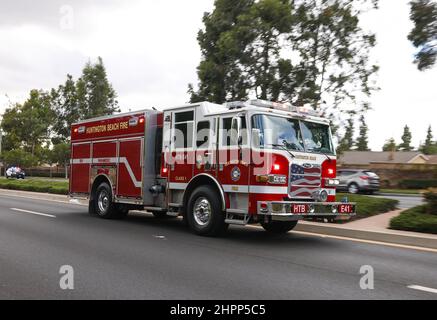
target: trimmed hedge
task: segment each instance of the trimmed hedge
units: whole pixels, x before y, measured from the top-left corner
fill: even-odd
[[[437,187],[437,180],[435,179],[426,180],[412,179],[405,179],[407,180],[402,180],[398,183],[401,188],[410,189],[425,189],[435,187]]]
[[[390,222],[390,229],[418,232],[427,233],[437,234],[437,215],[428,214],[426,213],[427,207],[426,205],[416,207],[412,208],[403,212],[397,217],[393,218]]]
[[[356,195],[340,193],[341,194],[337,194],[337,201],[341,201],[343,197],[347,197],[350,202],[356,202],[357,206],[357,215],[351,219],[354,220],[365,218],[395,210],[396,210],[399,203],[399,201],[394,199],[390,199],[377,197],[372,197],[360,195]]]
[[[27,179],[23,180],[9,179],[2,178],[0,181],[0,188],[5,189],[27,191],[31,191],[36,192],[58,194],[63,194],[67,195],[68,193],[69,186],[67,181],[51,181],[47,180]]]

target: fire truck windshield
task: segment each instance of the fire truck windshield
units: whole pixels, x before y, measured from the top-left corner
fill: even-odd
[[[264,148],[273,147],[277,149],[281,149],[286,148],[293,151],[326,154],[334,154],[334,150],[331,138],[329,125],[327,125],[284,117],[260,114],[252,116],[252,128],[259,132],[259,144],[260,148]]]

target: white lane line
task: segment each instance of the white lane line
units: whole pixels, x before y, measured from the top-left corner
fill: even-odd
[[[407,287],[411,289],[417,290],[433,293],[437,294],[437,289],[427,287],[416,285],[411,285]]]
[[[56,218],[56,216],[48,214],[36,212],[35,211],[31,211],[22,209],[14,208],[10,208],[10,210],[11,210],[23,213],[27,213],[40,216],[48,217],[52,218]]]

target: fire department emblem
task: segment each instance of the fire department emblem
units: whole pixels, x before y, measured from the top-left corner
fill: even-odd
[[[233,181],[237,181],[239,180],[241,176],[241,172],[239,168],[238,167],[234,167],[231,172],[231,178]]]

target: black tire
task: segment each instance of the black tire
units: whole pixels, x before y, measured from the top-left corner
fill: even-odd
[[[219,196],[214,188],[210,186],[201,186],[194,190],[189,199],[187,208],[186,217],[188,225],[193,232],[199,235],[206,236],[217,236],[222,234],[227,230],[228,226],[225,222],[225,217],[220,200]]]
[[[360,190],[358,185],[356,183],[352,183],[348,185],[348,192],[352,194],[358,194]]]
[[[283,234],[287,233],[293,229],[294,229],[298,222],[299,221],[271,221],[267,223],[262,222],[261,224],[264,229],[268,232],[274,234]]]
[[[107,182],[103,182],[97,187],[92,203],[94,206],[94,210],[97,215],[101,218],[106,219],[115,219],[120,217],[119,213],[115,205],[112,200],[112,192],[110,187]]]

